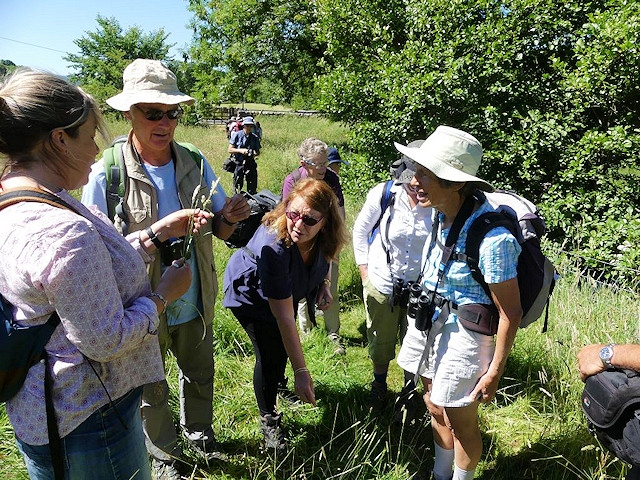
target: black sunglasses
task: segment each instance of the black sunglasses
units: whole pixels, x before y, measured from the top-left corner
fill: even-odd
[[[160,121],[166,115],[168,119],[172,120],[176,120],[182,117],[183,113],[184,113],[182,109],[178,107],[178,108],[165,111],[157,109],[151,109],[145,110],[138,106],[139,105],[134,105],[137,109],[141,111],[146,119],[150,121]]]
[[[308,226],[313,226],[323,219],[316,219],[312,217],[305,214],[301,214],[296,211],[286,211],[285,214],[287,217],[295,223],[301,218],[304,224]]]

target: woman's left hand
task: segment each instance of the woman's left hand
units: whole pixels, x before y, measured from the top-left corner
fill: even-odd
[[[499,375],[493,375],[488,372],[487,372],[481,377],[470,395],[471,398],[480,402],[481,403],[490,403],[495,396],[497,389],[500,377]]]
[[[197,233],[202,226],[206,224],[212,215],[211,213],[200,209],[182,209],[168,215],[154,224],[162,225],[163,233],[163,239],[168,238],[175,238],[184,236],[190,233]],[[193,218],[192,231],[188,232],[192,216]],[[156,232],[156,227],[152,229]]]
[[[329,309],[333,301],[333,298],[328,284],[323,282],[320,286],[318,292],[316,299],[316,303],[318,308],[323,311]]]

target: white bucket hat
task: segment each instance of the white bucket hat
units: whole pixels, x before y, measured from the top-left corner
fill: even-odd
[[[123,91],[116,95],[106,100],[107,104],[118,111],[129,111],[132,105],[140,103],[159,103],[169,105],[184,103],[190,105],[194,103],[195,99],[179,91],[175,74],[158,60],[136,59],[126,67],[123,73]]]
[[[493,185],[475,176],[480,165],[483,151],[481,143],[473,136],[461,130],[447,126],[439,126],[417,149],[394,142],[396,149],[418,164],[426,168],[439,178],[454,182],[472,182],[480,189],[486,191],[494,191]]]

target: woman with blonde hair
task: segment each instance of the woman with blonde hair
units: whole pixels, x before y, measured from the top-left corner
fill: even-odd
[[[96,102],[78,87],[55,75],[29,70],[19,70],[0,85],[0,153],[7,158],[0,180],[0,194],[30,190],[53,199],[52,204],[24,200],[0,210],[0,293],[13,307],[13,322],[21,327],[38,326],[56,314],[61,319],[45,347],[45,361],[32,365],[20,390],[5,405],[31,479],[133,479],[151,479],[140,414],[142,385],[165,378],[157,336],[159,316],[170,302],[181,296],[190,284],[190,267],[175,262],[152,292],[145,267],[156,251],[151,239],[135,234],[122,238],[105,215],[94,209],[88,209],[69,193],[85,184],[99,149],[94,139],[97,133],[107,136]],[[185,235],[192,217],[197,231],[211,215],[193,210],[181,210],[153,224],[153,230],[169,237]],[[54,417],[48,429],[45,397],[52,400]],[[50,395],[45,395],[45,378],[49,378]],[[57,208],[61,202],[70,208]]]
[[[316,405],[312,378],[306,365],[295,322],[295,312],[299,301],[305,297],[310,304],[317,304],[320,309],[327,310],[333,300],[330,290],[329,265],[346,243],[347,234],[335,194],[325,182],[313,179],[304,179],[297,182],[287,197],[272,211],[266,214],[261,225],[245,248],[239,250],[230,258],[224,277],[224,306],[230,309],[250,337],[255,350],[254,389],[261,416],[261,425],[266,447],[282,451],[287,446],[280,424],[282,416],[275,410],[278,383],[284,375],[287,359],[291,361],[295,379],[295,391],[301,400]]]

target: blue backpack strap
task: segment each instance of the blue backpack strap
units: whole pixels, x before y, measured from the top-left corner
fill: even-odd
[[[379,217],[373,227],[370,234],[368,241],[370,246],[379,230],[381,220],[387,208],[393,204],[395,200],[395,195],[390,191],[395,181],[391,180],[388,180],[385,185],[382,196],[380,202],[381,209],[381,213]]]

